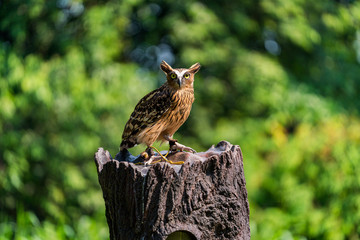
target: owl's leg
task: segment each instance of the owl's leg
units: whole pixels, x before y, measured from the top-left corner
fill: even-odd
[[[177,140],[171,138],[171,137],[167,135],[163,137],[168,141],[169,141],[169,145],[170,147],[169,151],[177,151],[177,150],[181,151],[185,151],[193,153],[197,153],[196,152],[195,150],[191,148],[186,146],[179,143],[178,142]]]
[[[177,142],[178,141],[169,141],[170,149],[172,151],[176,151],[178,150],[182,152],[183,151],[192,152],[190,153],[195,153],[197,152],[193,149]]]

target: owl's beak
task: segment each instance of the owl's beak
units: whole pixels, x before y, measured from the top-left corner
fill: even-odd
[[[177,84],[178,82],[179,87],[181,87],[181,79],[178,79]]]

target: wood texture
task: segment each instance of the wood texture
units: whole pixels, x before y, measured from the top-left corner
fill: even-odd
[[[250,239],[249,214],[249,208],[244,174],[242,153],[239,146],[232,145],[225,140],[205,152],[195,154],[184,152],[178,152],[169,156],[170,160],[185,160],[184,165],[172,165],[162,162],[150,166],[138,165],[129,162],[113,159],[108,152],[100,147],[95,155],[95,161],[106,207],[106,216],[110,232],[110,239],[117,239],[121,240],[130,239],[166,239],[172,233],[179,231],[192,235],[192,239],[237,239],[246,240]],[[124,156],[117,155],[118,159],[134,159],[130,155]]]

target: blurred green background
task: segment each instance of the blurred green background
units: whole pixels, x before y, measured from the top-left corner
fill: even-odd
[[[203,65],[196,77],[195,88],[196,99],[190,117],[175,135],[179,141],[201,152],[223,139],[242,147],[250,206],[251,239],[330,239],[360,239],[360,28],[360,2],[347,0],[330,1],[282,0],[205,1],[135,0],[100,1],[62,0],[51,1],[39,0],[0,1],[0,239],[109,239],[102,193],[98,182],[93,156],[99,146],[108,149],[113,156],[117,153],[124,125],[138,100],[165,81],[165,76],[159,69],[159,64],[163,59],[175,67],[188,67],[197,61]],[[131,150],[135,154],[144,148]]]

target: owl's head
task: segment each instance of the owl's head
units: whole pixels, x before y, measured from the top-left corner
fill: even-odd
[[[168,64],[164,61],[161,62],[160,66],[161,70],[165,73],[167,77],[167,81],[170,86],[176,89],[191,88],[193,88],[194,76],[198,71],[200,68],[200,64],[198,63],[193,64],[190,68],[186,69],[184,68],[180,68],[174,69]]]

